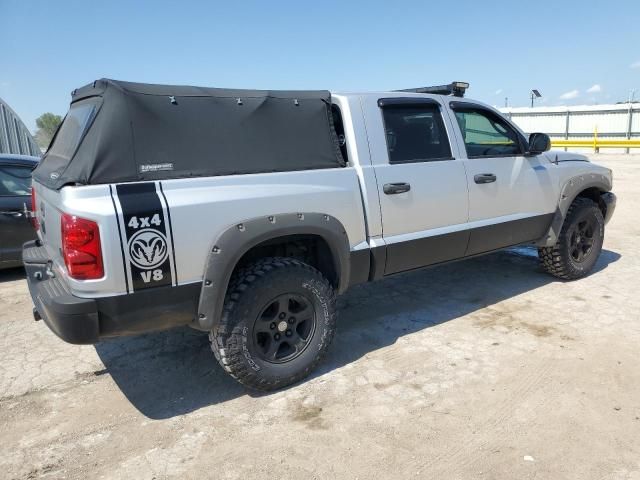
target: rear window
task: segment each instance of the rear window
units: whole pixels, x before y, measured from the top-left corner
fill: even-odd
[[[31,182],[31,168],[18,166],[0,166],[0,196],[26,196],[30,194]]]
[[[92,102],[82,102],[77,104],[72,105],[57,133],[50,148],[46,154],[59,157],[69,160],[72,157],[78,146],[87,128],[94,116],[96,111],[96,104]]]
[[[390,164],[399,163],[436,161],[451,159],[451,152],[447,135],[438,105],[424,104],[398,104],[383,108],[383,116]]]

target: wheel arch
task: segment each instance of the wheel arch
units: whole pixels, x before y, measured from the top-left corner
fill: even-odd
[[[603,215],[603,217],[607,217],[607,209],[608,207],[606,203],[602,198],[602,194],[607,192],[606,191],[596,186],[592,186],[580,191],[572,201],[579,197],[587,198],[593,201],[597,204]]]
[[[229,227],[219,235],[211,245],[203,273],[203,282],[194,327],[201,330],[211,330],[219,319],[229,284],[234,272],[252,261],[265,256],[274,256],[274,251],[283,256],[287,255],[307,261],[323,273],[340,294],[346,289],[350,281],[350,247],[347,234],[341,222],[333,216],[321,213],[294,213],[259,217],[239,222]],[[303,256],[303,252],[308,252],[312,246],[315,261],[310,261]]]
[[[550,227],[546,235],[536,244],[539,246],[551,246],[555,244],[560,234],[568,210],[570,206],[577,197],[583,197],[592,199],[598,205],[602,212],[604,217],[607,217],[607,203],[603,200],[602,195],[610,191],[612,187],[610,179],[607,176],[599,174],[583,174],[569,179],[565,182],[561,189],[557,207]]]

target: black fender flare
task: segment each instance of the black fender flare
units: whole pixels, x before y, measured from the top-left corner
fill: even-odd
[[[607,176],[597,173],[588,173],[575,176],[567,180],[562,187],[559,198],[557,207],[551,224],[547,234],[536,243],[537,246],[553,246],[557,241],[561,231],[568,209],[575,199],[582,192],[590,188],[597,188],[602,193],[609,192],[612,187],[610,180]]]
[[[290,213],[258,217],[239,222],[229,227],[220,234],[211,245],[204,269],[202,286],[194,328],[207,331],[211,330],[219,320],[222,311],[224,300],[231,276],[239,260],[252,248],[266,241],[286,236],[299,234],[316,235],[324,239],[331,250],[338,278],[338,292],[342,293],[348,287],[350,279],[350,246],[346,230],[340,221],[331,215],[320,213]]]

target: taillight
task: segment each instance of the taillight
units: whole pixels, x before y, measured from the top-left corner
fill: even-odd
[[[64,260],[70,277],[80,280],[95,279],[103,277],[104,274],[99,229],[98,225],[93,221],[67,214],[63,214],[61,218],[62,248]]]
[[[31,190],[31,209],[30,220],[33,227],[36,231],[39,229],[39,224],[36,213],[37,212],[37,208],[35,188],[32,185]]]

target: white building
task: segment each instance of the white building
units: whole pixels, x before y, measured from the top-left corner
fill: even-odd
[[[585,106],[574,106],[501,108],[501,112],[512,119],[516,124],[526,132],[545,132],[554,140],[583,140],[592,139],[596,134],[599,139],[622,140],[627,139],[640,140],[640,103],[628,103],[624,104],[612,104]],[[603,149],[603,151],[617,151],[621,153],[621,149]]]

